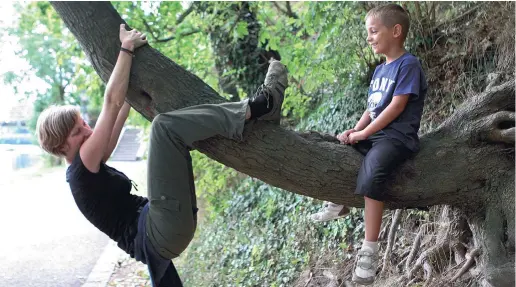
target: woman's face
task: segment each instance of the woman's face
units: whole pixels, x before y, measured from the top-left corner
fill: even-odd
[[[78,115],[75,124],[67,138],[65,145],[63,146],[63,150],[68,156],[76,154],[79,150],[80,146],[85,142],[93,132],[91,128],[84,120],[82,116]]]

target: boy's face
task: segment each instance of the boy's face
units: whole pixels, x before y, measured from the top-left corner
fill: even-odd
[[[367,37],[367,41],[371,46],[375,54],[385,54],[391,50],[395,46],[397,42],[399,37],[396,29],[398,25],[393,26],[395,27],[390,28],[384,25],[381,20],[377,17],[368,17],[366,20]]]

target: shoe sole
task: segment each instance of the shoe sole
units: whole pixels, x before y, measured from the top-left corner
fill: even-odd
[[[326,219],[322,220],[318,220],[310,218],[312,219],[312,221],[320,223],[318,222],[325,222],[338,219],[342,218],[348,215],[349,214],[344,214],[346,215],[342,215]]]
[[[362,285],[372,285],[374,282],[374,277],[371,278],[373,279],[367,278],[363,278],[359,277],[354,273],[353,272],[352,280],[354,283]]]
[[[337,215],[338,216],[333,217],[323,220],[318,220],[311,218],[313,222],[325,222],[338,219],[345,217],[350,214],[350,209],[344,206],[343,206],[341,210]]]

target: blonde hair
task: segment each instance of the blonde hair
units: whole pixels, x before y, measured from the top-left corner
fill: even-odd
[[[66,155],[61,150],[62,146],[66,143],[67,138],[75,125],[80,113],[78,107],[70,105],[59,106],[53,105],[45,109],[39,116],[37,121],[36,130],[39,143],[42,149],[51,154],[58,157],[63,157]]]
[[[402,40],[404,41],[407,37],[410,25],[410,20],[409,16],[407,12],[404,8],[399,5],[395,4],[388,4],[373,8],[366,14],[366,18],[373,17],[378,19],[386,26],[390,28],[394,27],[396,24],[400,24],[402,28]]]

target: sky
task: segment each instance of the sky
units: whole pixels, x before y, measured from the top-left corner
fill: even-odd
[[[2,34],[2,41],[0,41],[0,121],[5,120],[11,108],[18,103],[19,99],[23,99],[24,95],[15,95],[13,88],[4,84],[3,74],[10,71],[18,72],[23,71],[27,71],[30,67],[26,61],[15,55],[15,51],[17,47],[16,39]],[[0,30],[5,31],[5,27],[9,26],[16,18],[13,6],[13,2],[9,1],[0,1],[0,11],[2,11],[2,17],[0,20]],[[21,92],[33,90],[42,88],[43,84],[42,80],[32,77],[31,80],[24,81],[21,85]],[[27,102],[32,103],[32,99]]]

